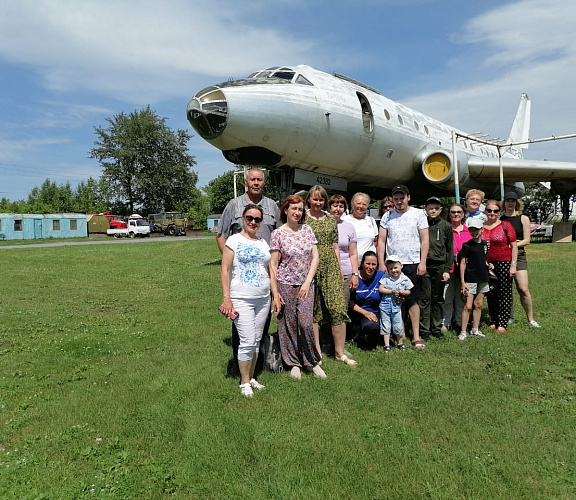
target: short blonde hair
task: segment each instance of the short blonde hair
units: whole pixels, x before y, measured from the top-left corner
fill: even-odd
[[[476,194],[480,196],[482,201],[485,197],[485,193],[482,191],[478,189],[470,189],[466,194],[465,198],[467,201],[469,197]]]

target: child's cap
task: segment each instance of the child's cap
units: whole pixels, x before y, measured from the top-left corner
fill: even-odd
[[[401,263],[401,261],[399,257],[397,255],[393,254],[387,257],[385,262],[386,264],[391,263],[397,263],[395,262]]]
[[[478,217],[470,217],[466,222],[466,226],[469,228],[475,228],[479,229],[483,228],[484,224],[482,219]]]

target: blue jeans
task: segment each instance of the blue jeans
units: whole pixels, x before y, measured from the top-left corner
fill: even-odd
[[[395,307],[381,302],[380,313],[380,331],[381,335],[389,335],[393,333],[399,336],[404,336],[405,334],[404,325],[401,308]]]

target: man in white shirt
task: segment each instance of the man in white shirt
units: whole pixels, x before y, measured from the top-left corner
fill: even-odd
[[[404,185],[398,185],[393,188],[392,193],[395,209],[388,212],[383,216],[380,225],[377,249],[379,266],[380,270],[386,270],[385,261],[387,255],[398,255],[403,265],[403,272],[414,284],[411,295],[405,300],[412,327],[412,344],[419,349],[425,349],[425,344],[421,341],[419,331],[420,309],[418,302],[422,296],[421,280],[426,272],[426,263],[429,247],[429,236],[427,216],[424,210],[409,206],[410,196],[408,188]]]

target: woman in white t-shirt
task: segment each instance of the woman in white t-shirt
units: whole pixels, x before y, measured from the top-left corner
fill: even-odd
[[[270,276],[269,272],[270,252],[268,243],[257,235],[263,216],[262,210],[258,205],[250,204],[245,207],[242,217],[243,227],[242,231],[227,238],[222,256],[221,277],[223,300],[219,310],[227,317],[234,321],[239,334],[238,363],[241,377],[239,389],[244,397],[253,397],[253,389],[261,390],[266,387],[254,379],[254,372],[259,350],[259,345],[270,309]]]
[[[367,194],[358,192],[351,199],[351,214],[342,216],[343,221],[351,223],[354,227],[357,240],[357,257],[359,266],[364,253],[370,250],[376,252],[376,245],[378,237],[378,228],[374,219],[367,212],[370,202],[370,198]]]

